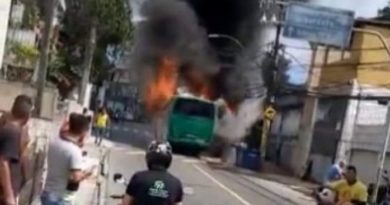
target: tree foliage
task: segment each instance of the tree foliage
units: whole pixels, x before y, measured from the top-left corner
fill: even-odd
[[[112,45],[119,46],[130,40],[132,37],[132,26],[130,22],[130,12],[124,0],[69,0],[63,21],[63,27],[60,40],[61,42],[60,53],[65,56],[61,59],[64,60],[64,68],[63,72],[74,73],[72,68],[77,67],[81,67],[84,57],[84,52],[89,36],[89,32],[93,21],[97,22],[97,41],[93,64],[92,79],[95,79],[109,66],[106,60],[105,53],[107,47]]]
[[[379,10],[378,14],[379,18],[383,19],[388,20],[390,19],[390,1],[385,8],[384,6],[384,8]]]

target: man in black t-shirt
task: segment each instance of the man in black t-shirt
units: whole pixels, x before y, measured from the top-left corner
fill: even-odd
[[[142,171],[135,174],[132,178],[126,190],[126,194],[123,201],[123,205],[181,205],[183,198],[183,188],[180,180],[167,171],[172,161],[172,151],[171,146],[167,143],[159,143],[154,141],[149,147],[147,151],[146,158],[148,169],[147,171]]]

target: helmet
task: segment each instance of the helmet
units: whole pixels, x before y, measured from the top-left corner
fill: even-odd
[[[321,187],[318,193],[317,194],[317,202],[319,202],[319,204],[336,204],[337,200],[337,195],[335,191],[327,187]]]
[[[171,164],[172,160],[172,150],[171,145],[167,142],[161,142],[153,141],[149,146],[146,153],[146,159],[147,165],[149,169],[156,169],[165,170],[169,168]]]

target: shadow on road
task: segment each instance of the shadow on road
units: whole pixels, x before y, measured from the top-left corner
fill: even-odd
[[[136,123],[127,123],[125,124],[115,125],[114,124],[110,130],[110,137],[106,140],[108,140],[114,143],[118,143],[142,149],[146,149],[148,145],[154,138],[152,133],[153,133],[152,127],[148,124]]]
[[[224,165],[220,163],[216,162],[207,162],[208,165],[211,169],[216,170],[222,170],[233,174],[238,176],[238,175],[251,177],[266,180],[275,182],[286,185],[287,186],[294,190],[302,193],[309,196],[312,194],[312,190],[319,186],[314,183],[302,181],[299,179],[289,176],[271,172],[269,170],[261,171],[257,172],[233,166]]]

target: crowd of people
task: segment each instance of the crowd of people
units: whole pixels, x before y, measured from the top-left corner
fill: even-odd
[[[109,116],[104,108],[100,108],[97,113],[92,116],[88,114],[88,110],[84,109],[82,113],[71,113],[67,118],[55,136],[51,136],[47,156],[47,165],[48,169],[45,183],[40,197],[42,205],[75,205],[76,196],[80,183],[88,178],[95,173],[97,166],[86,167],[84,145],[93,128],[96,136],[95,144],[99,145],[102,143],[102,139],[108,135],[107,129],[110,122]],[[10,112],[4,113],[0,119],[0,205],[17,205],[20,192],[25,183],[28,172],[26,164],[27,160],[27,154],[30,142],[28,134],[28,123],[34,107],[32,99],[24,94],[16,97]],[[134,175],[128,185],[123,201],[123,205],[180,205],[183,197],[181,181],[167,171],[171,164],[172,158],[172,150],[169,143],[161,142],[153,142],[147,150],[146,157],[146,162],[148,170],[139,172]]]

